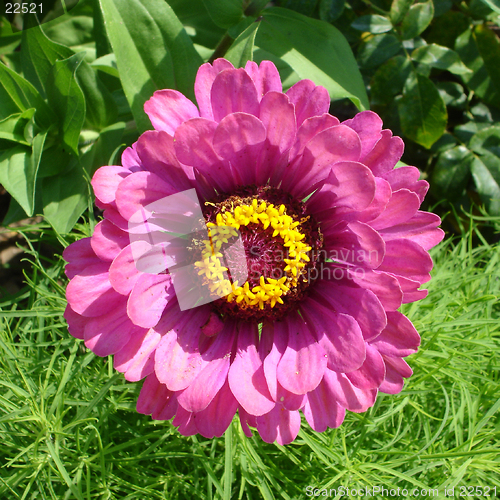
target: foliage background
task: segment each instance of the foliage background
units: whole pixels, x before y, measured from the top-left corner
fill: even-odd
[[[52,0],[35,5],[38,15],[6,13],[0,18],[0,184],[5,191],[1,196],[0,213],[4,226],[25,220],[1,239],[20,243],[24,263],[2,262],[17,278],[24,269],[24,282],[9,292],[0,282],[0,498],[305,498],[308,484],[321,488],[355,487],[446,488],[480,487],[464,493],[482,497],[488,488],[499,488],[499,286],[497,233],[500,211],[500,42],[497,36],[500,0],[348,0],[85,0],[64,2]],[[243,437],[237,426],[222,439],[182,438],[169,423],[158,423],[134,411],[140,384],[129,384],[113,373],[111,360],[97,359],[69,336],[62,314],[65,305],[62,248],[74,240],[91,234],[100,214],[94,209],[89,180],[98,166],[119,163],[121,152],[150,126],[142,106],[157,88],[176,88],[192,98],[194,78],[200,63],[224,56],[240,67],[248,60],[271,59],[279,68],[285,89],[304,77],[328,88],[332,101],[331,112],[343,120],[363,109],[373,109],[406,144],[403,162],[417,166],[432,185],[427,202],[444,216],[450,238],[434,250],[435,268],[428,299],[403,309],[423,335],[423,347],[410,361],[415,373],[398,397],[380,397],[375,407],[363,415],[349,414],[342,428],[316,435],[304,427],[295,443],[286,448]]]

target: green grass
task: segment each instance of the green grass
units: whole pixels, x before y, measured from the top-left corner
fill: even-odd
[[[403,312],[408,315],[422,335],[422,349],[408,360],[415,373],[399,396],[380,395],[374,408],[363,414],[348,413],[343,427],[320,434],[310,431],[305,420],[297,441],[286,447],[264,444],[259,437],[245,438],[237,424],[220,440],[180,436],[169,422],[156,422],[134,410],[140,384],[130,384],[112,370],[112,360],[97,358],[68,334],[62,315],[65,306],[63,264],[59,257],[40,261],[35,246],[28,257],[33,263],[33,272],[27,277],[29,285],[11,300],[0,299],[0,499],[151,499],[232,498],[237,499],[308,498],[306,487],[325,488],[434,488],[454,488],[457,497],[463,486],[500,487],[500,386],[499,381],[500,305],[500,246],[489,246],[484,240],[472,245],[472,231],[459,239],[445,242],[432,252],[435,263],[428,299],[404,307]],[[42,225],[34,241],[53,237]]]

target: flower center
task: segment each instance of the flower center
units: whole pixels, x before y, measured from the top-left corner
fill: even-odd
[[[211,292],[221,297],[215,304],[220,313],[259,321],[265,318],[275,320],[286,314],[295,302],[302,298],[311,280],[311,269],[315,267],[322,238],[317,226],[310,216],[306,216],[303,203],[292,203],[287,195],[276,189],[257,188],[255,194],[248,196],[234,195],[218,203],[207,203],[206,219],[209,232],[208,239],[203,241],[201,249],[201,258],[194,264]],[[235,248],[241,251],[230,251]]]

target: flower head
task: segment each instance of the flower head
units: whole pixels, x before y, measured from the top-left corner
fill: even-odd
[[[432,261],[427,251],[443,238],[438,216],[418,210],[428,188],[415,167],[395,167],[403,152],[403,141],[382,128],[380,117],[368,110],[343,123],[328,113],[330,99],[326,89],[304,79],[283,93],[277,67],[267,61],[237,69],[224,59],[200,67],[194,86],[198,107],[176,90],[160,90],[144,106],[154,127],[123,153],[121,166],[102,166],[92,179],[97,205],[104,210],[104,218],[96,227],[93,236],[74,243],[64,253],[68,278],[66,319],[71,333],[99,356],[114,355],[114,365],[130,382],[145,379],[136,409],[157,419],[172,420],[183,435],[221,436],[237,412],[246,435],[252,426],[266,442],[290,443],[298,434],[302,413],[311,427],[318,432],[341,425],[346,411],[363,412],[374,404],[378,391],[396,394],[412,371],[403,358],[417,351],[421,339],[410,321],[396,309],[427,294],[418,288],[430,279]],[[146,243],[132,239],[131,221],[137,213],[147,214],[143,220],[155,225],[153,205],[165,198],[195,189],[206,230],[162,244],[160,253],[172,262],[155,273],[137,264],[137,248]],[[211,298],[189,308],[182,307],[174,270],[181,260]],[[236,241],[241,245],[236,257],[227,250]],[[198,294],[194,281],[183,289]]]

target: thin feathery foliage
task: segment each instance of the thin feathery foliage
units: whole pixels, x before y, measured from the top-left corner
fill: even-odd
[[[403,308],[422,336],[420,352],[408,359],[414,373],[399,396],[380,395],[374,408],[363,414],[349,413],[341,428],[318,434],[303,427],[296,442],[286,447],[264,444],[259,437],[245,438],[235,423],[222,439],[180,436],[169,422],[156,422],[134,410],[141,384],[128,383],[112,369],[112,359],[97,358],[69,335],[62,315],[65,306],[63,265],[61,257],[41,260],[35,246],[43,239],[54,241],[57,236],[42,225],[36,238],[28,242],[32,272],[26,276],[27,286],[15,297],[0,299],[0,499],[134,499],[235,498],[240,499],[307,498],[307,487],[327,488],[332,498],[340,486],[351,488],[438,488],[442,496],[444,488],[478,486],[500,489],[500,428],[497,414],[500,407],[499,361],[500,327],[500,246],[487,244],[473,223],[460,239],[447,240],[432,252],[435,265],[427,299]],[[78,228],[87,235],[88,227]]]

